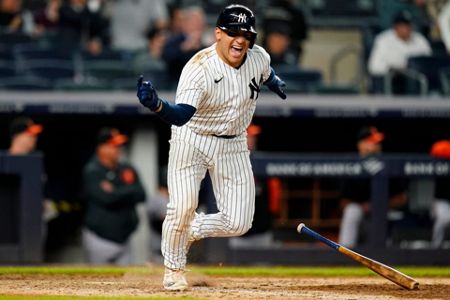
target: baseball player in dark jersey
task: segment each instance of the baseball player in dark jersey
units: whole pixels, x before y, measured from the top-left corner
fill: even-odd
[[[154,112],[167,123],[172,124],[168,168],[168,185],[170,197],[162,232],[162,252],[166,269],[163,282],[164,288],[170,290],[185,290],[188,286],[184,273],[189,248],[192,242],[207,237],[222,237],[239,236],[248,231],[252,223],[255,203],[255,186],[247,142],[246,130],[252,119],[262,83],[285,100],[286,96],[282,89],[285,85],[270,66],[270,58],[266,51],[255,44],[257,33],[255,27],[255,16],[249,8],[241,5],[229,5],[219,15],[215,30],[216,43],[195,54],[184,67],[177,87],[175,104],[159,98],[151,82],[144,82],[142,76],[138,81],[137,96],[142,104]],[[213,214],[197,214],[198,196],[201,182],[205,174],[209,170],[217,204],[218,212]]]
[[[436,248],[442,247],[445,241],[446,231],[450,230],[450,186],[448,177],[437,177],[435,180],[434,198],[431,207],[431,216],[433,221],[432,236],[432,246]],[[450,140],[439,140],[432,145],[431,152],[432,157],[439,159],[443,159],[450,160]]]

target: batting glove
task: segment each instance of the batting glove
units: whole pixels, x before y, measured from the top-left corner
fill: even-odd
[[[278,77],[275,73],[275,72],[272,67],[271,69],[271,73],[268,79],[264,83],[271,91],[277,94],[280,98],[285,99],[287,98],[285,92],[281,89],[286,86],[285,82]]]
[[[161,99],[159,98],[155,89],[150,81],[143,81],[143,75],[141,75],[138,80],[137,87],[137,96],[141,104],[146,107],[153,111],[155,111],[159,109],[161,104]]]

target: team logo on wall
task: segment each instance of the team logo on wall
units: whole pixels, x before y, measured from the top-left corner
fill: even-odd
[[[382,170],[384,169],[384,163],[381,161],[375,158],[370,158],[362,162],[363,167],[369,174],[374,175],[378,173]]]

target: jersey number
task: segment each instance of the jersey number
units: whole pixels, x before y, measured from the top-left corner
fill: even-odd
[[[254,99],[255,100],[257,99],[259,95],[260,89],[254,77],[249,84],[250,90],[251,90],[251,94],[250,99]],[[256,92],[256,96],[255,98],[255,94]]]

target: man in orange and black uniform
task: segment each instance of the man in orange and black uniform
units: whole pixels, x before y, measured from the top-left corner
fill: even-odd
[[[145,201],[146,194],[135,168],[130,164],[120,160],[123,146],[129,138],[114,128],[102,128],[98,136],[98,143],[95,154],[85,167],[83,174],[83,197],[86,205],[83,232],[83,245],[88,262],[94,264],[110,264],[127,265],[131,264],[130,245],[130,237],[137,227],[139,221],[136,209],[137,203]]]
[[[343,181],[341,189],[341,199],[340,204],[343,212],[340,227],[338,242],[342,245],[348,247],[353,247],[357,246],[361,236],[360,232],[362,227],[364,218],[368,216],[370,212],[371,183],[369,178],[351,178]],[[361,159],[380,155],[382,152],[382,142],[384,139],[384,134],[378,131],[376,127],[370,126],[361,128],[357,135],[357,147],[358,153]],[[389,190],[389,207],[393,209],[402,209],[406,207],[407,198],[406,195],[406,186],[403,180],[398,179],[390,181]]]
[[[438,248],[443,246],[446,236],[446,231],[450,231],[450,186],[448,177],[437,177],[435,180],[434,198],[431,207],[431,216],[433,221],[432,238],[431,242],[433,247]],[[434,143],[431,148],[431,156],[438,159],[443,159],[450,160],[450,140],[441,140]]]

